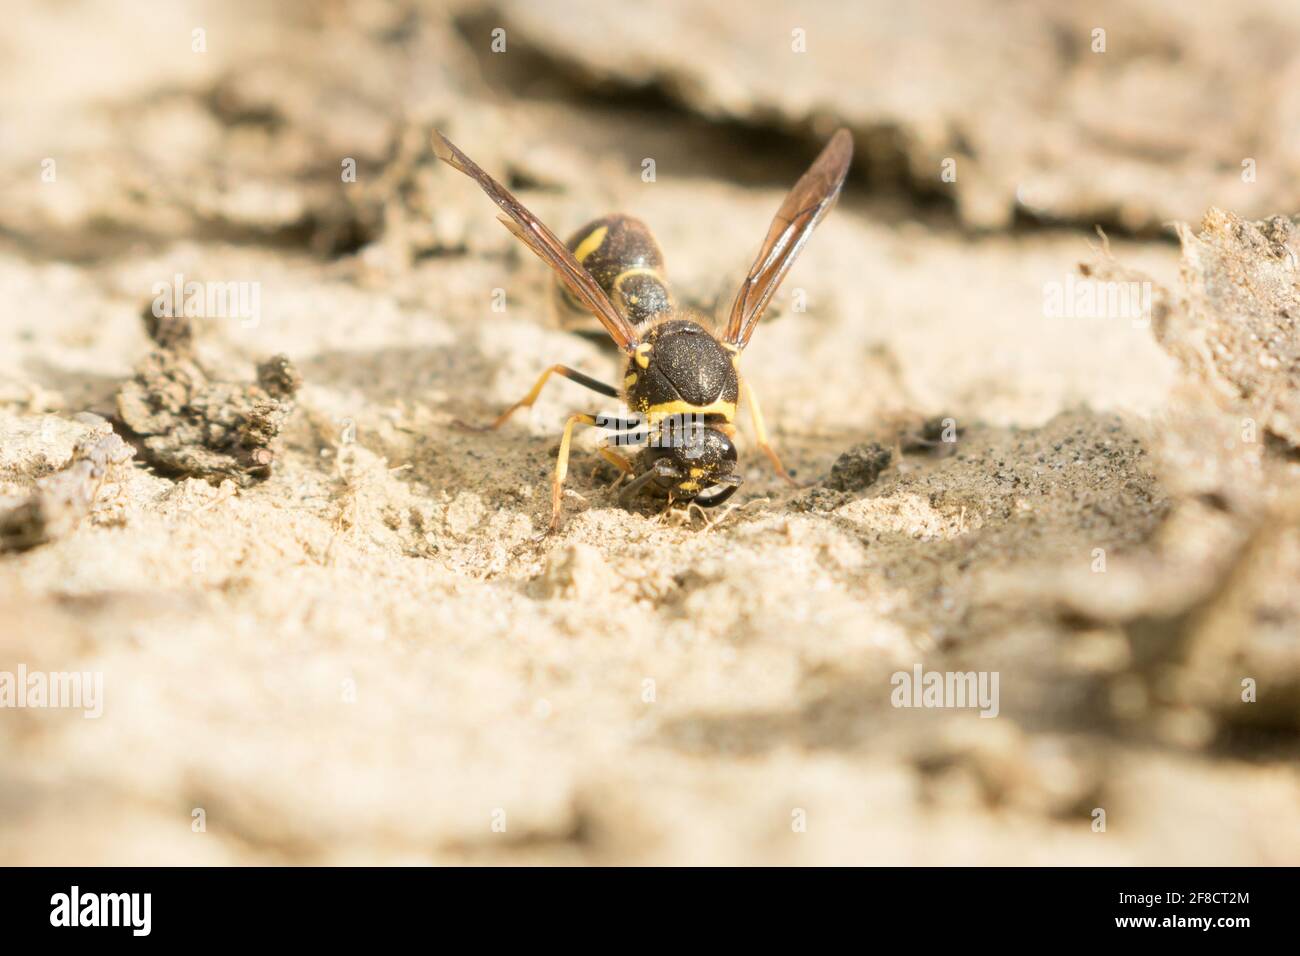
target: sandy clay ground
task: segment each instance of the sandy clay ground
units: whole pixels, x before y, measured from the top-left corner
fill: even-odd
[[[40,707],[0,708],[0,861],[7,863],[1035,863],[1300,864],[1300,496],[1300,231],[1300,11],[1291,3],[1178,4],[920,3],[753,5],[743,21],[689,0],[577,5],[384,2],[96,4],[67,1],[7,10],[0,69],[0,672],[102,674],[102,716]],[[804,252],[742,362],[799,488],[779,482],[740,423],[746,486],[713,514],[621,508],[591,434],[577,442],[562,531],[545,535],[559,426],[569,411],[611,411],[565,381],[498,433],[474,434],[454,422],[489,419],[555,361],[610,381],[619,374],[609,349],[556,323],[547,271],[494,222],[494,208],[467,180],[434,161],[428,138],[436,124],[561,233],[617,208],[652,224],[681,298],[707,308],[733,294],[782,195],[838,124],[852,129],[858,153],[843,199]],[[998,712],[893,707],[891,676],[922,670],[998,674]],[[257,311],[152,322],[156,286],[183,280],[257,288]],[[1120,314],[1097,281],[1150,295],[1139,314]]]

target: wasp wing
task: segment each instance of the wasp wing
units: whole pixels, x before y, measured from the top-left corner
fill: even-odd
[[[506,215],[499,218],[507,228],[540,258],[552,267],[574,296],[600,321],[616,344],[625,351],[632,352],[639,341],[635,328],[620,315],[596,282],[563,243],[507,190],[485,172],[436,129],[433,134],[433,148],[439,159],[473,179]]]
[[[747,344],[772,297],[815,228],[837,199],[850,166],[853,149],[852,137],[846,129],[840,129],[786,197],[773,220],[760,252],[734,300],[723,335],[724,340],[743,349]]]

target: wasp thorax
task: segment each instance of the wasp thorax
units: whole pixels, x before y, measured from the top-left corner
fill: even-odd
[[[673,306],[665,272],[662,252],[647,226],[635,218],[617,214],[595,220],[576,232],[567,243],[574,256],[592,276],[617,309],[632,322],[639,325],[671,313]],[[562,284],[557,283],[559,298],[570,324],[579,318],[587,319],[591,316]]]
[[[685,319],[673,319],[651,328],[628,362],[625,384],[628,405],[653,421],[656,417],[689,412],[729,422],[734,418],[739,383],[732,355],[697,322]]]

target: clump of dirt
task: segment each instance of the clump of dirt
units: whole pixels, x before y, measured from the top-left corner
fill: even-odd
[[[846,492],[860,491],[875,483],[879,476],[890,464],[893,454],[877,442],[856,444],[838,457],[825,483],[829,489]]]
[[[293,397],[301,386],[301,376],[286,355],[277,355],[257,365],[257,383],[233,383],[213,379],[193,350],[194,333],[191,321],[184,317],[154,317],[151,310],[145,310],[146,327],[158,347],[149,353],[117,395],[117,409],[122,421],[141,442],[143,459],[165,474],[203,478],[217,485],[228,478],[244,488],[269,477],[276,457],[274,442],[293,409]]]
[[[20,503],[6,506],[0,501],[0,552],[15,552],[29,550],[72,531],[92,509],[101,487],[112,471],[130,461],[135,452],[100,419],[97,433],[79,442],[68,465],[55,473],[39,480],[35,489]]]

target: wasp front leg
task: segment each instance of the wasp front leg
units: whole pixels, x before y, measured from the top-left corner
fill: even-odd
[[[557,364],[546,369],[538,379],[531,390],[521,399],[502,412],[489,426],[466,426],[481,431],[499,429],[517,410],[530,407],[536,402],[551,375],[558,375],[567,378],[589,389],[612,398],[619,398],[618,390],[610,386],[567,366]]]

